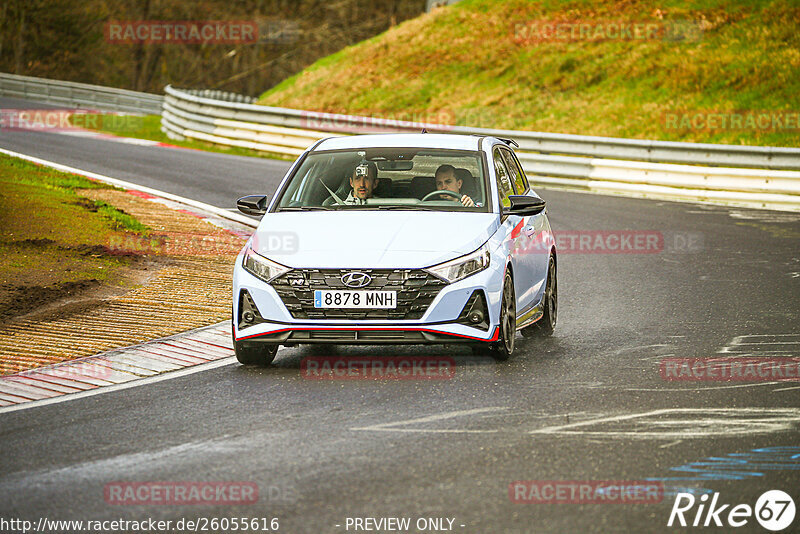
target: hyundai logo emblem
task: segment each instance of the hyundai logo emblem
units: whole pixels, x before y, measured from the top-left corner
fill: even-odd
[[[341,280],[344,285],[348,287],[355,288],[360,288],[369,285],[373,279],[366,273],[362,272],[351,272],[341,276]]]

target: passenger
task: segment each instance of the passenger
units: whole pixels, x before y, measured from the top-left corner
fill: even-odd
[[[378,183],[377,174],[377,168],[374,162],[363,162],[356,166],[350,178],[350,185],[352,189],[343,203],[347,204],[358,205],[365,204],[367,199],[373,198],[375,189]]]
[[[461,188],[463,184],[463,180],[457,177],[456,170],[452,165],[444,164],[437,169],[435,176],[436,186],[437,190],[446,190],[455,193],[461,194]],[[452,200],[458,202],[467,207],[471,207],[475,206],[473,199],[464,193],[459,200],[448,195],[442,195],[440,198]]]

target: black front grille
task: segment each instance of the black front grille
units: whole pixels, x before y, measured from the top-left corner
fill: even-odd
[[[390,320],[413,320],[421,318],[436,296],[446,283],[427,272],[419,269],[365,269],[361,270],[339,269],[298,269],[289,272],[273,280],[272,285],[293,317],[297,319]],[[358,289],[368,290],[397,291],[397,307],[393,309],[349,309],[315,308],[313,298],[315,290],[336,289],[348,290],[353,288],[346,287],[340,278],[345,274],[356,271],[369,274],[372,279],[369,285]]]
[[[428,341],[425,333],[412,331],[381,331],[375,330],[355,331],[339,330],[317,331],[293,331],[289,337],[289,342],[308,343],[321,343],[364,344],[387,344],[422,343]]]

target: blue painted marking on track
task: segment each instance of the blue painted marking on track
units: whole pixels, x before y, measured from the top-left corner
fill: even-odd
[[[772,447],[755,449],[744,453],[732,453],[722,457],[709,457],[702,460],[671,468],[670,471],[688,474],[681,477],[667,477],[647,478],[646,481],[659,481],[665,484],[665,496],[683,492],[696,494],[709,493],[714,491],[703,487],[688,486],[688,484],[715,481],[743,480],[764,477],[767,471],[800,470],[800,447],[794,446]],[[689,487],[681,487],[684,483]]]

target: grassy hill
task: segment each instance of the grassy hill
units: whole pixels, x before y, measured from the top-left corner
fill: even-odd
[[[405,22],[380,35],[330,55],[263,94],[258,103],[293,108],[475,126],[650,139],[800,147],[800,4],[793,1],[664,0],[657,7],[646,1],[467,0]],[[620,39],[613,24],[621,24],[631,32]],[[638,23],[645,31],[634,34]],[[551,26],[560,22],[560,34]],[[741,123],[730,125],[735,115]]]

